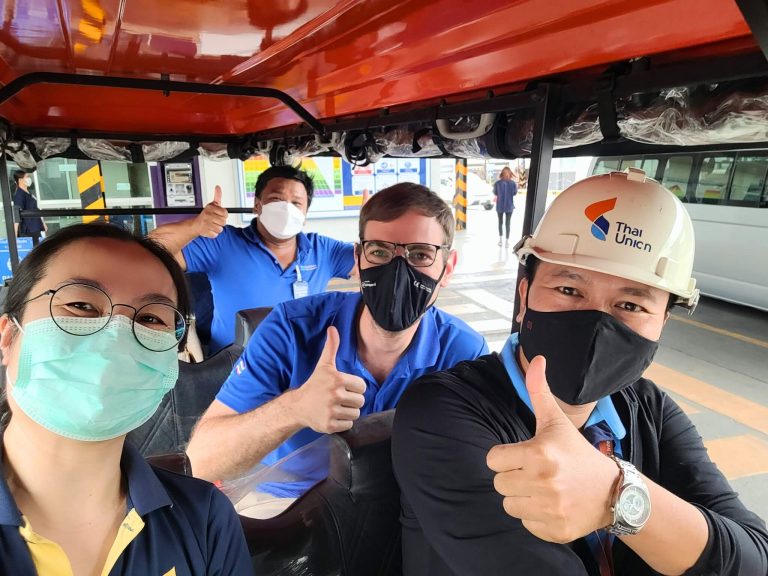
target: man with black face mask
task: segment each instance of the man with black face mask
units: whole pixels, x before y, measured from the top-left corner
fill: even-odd
[[[237,477],[261,461],[268,466],[324,434],[348,430],[361,415],[393,409],[405,389],[416,378],[488,352],[484,339],[462,321],[433,307],[441,287],[449,283],[458,257],[452,247],[454,220],[449,206],[433,192],[418,184],[400,183],[379,192],[367,202],[360,213],[360,241],[355,251],[362,293],[327,293],[281,304],[274,309],[253,334],[244,353],[193,434],[188,451],[196,476],[217,480]],[[273,488],[274,496],[293,498],[308,487],[304,482]]]
[[[711,459],[692,423],[671,398],[642,376],[654,356],[671,304],[694,309],[699,295],[691,275],[694,252],[693,226],[680,200],[638,169],[588,178],[564,191],[554,200],[532,237],[524,238],[515,249],[528,274],[519,284],[521,330],[511,335],[502,352],[459,365],[452,370],[423,377],[409,388],[398,406],[392,440],[393,464],[403,495],[403,548],[405,575],[509,575],[586,576],[676,574],[756,575],[768,572],[768,531],[758,516],[746,510]]]

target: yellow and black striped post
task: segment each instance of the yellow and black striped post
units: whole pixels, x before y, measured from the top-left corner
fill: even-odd
[[[454,203],[456,223],[456,231],[466,230],[467,225],[467,173],[468,171],[466,159],[456,159],[455,164],[455,190]]]
[[[104,183],[100,168],[99,162],[90,160],[77,160],[77,182],[81,203],[82,209],[105,209]],[[91,216],[83,216],[83,222],[88,223],[96,221],[106,221],[109,219],[104,216],[95,215]]]

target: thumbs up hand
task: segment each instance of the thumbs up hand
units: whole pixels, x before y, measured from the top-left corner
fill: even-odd
[[[360,415],[360,408],[364,405],[366,385],[362,378],[336,370],[336,357],[340,342],[340,338],[337,329],[332,326],[327,329],[327,337],[320,357],[314,371],[308,380],[295,391],[296,405],[296,412],[302,425],[322,433],[335,433],[350,429],[355,421]]]
[[[195,223],[198,235],[210,238],[215,238],[222,232],[223,228],[226,224],[228,216],[228,211],[221,206],[221,200],[222,192],[221,188],[218,184],[214,190],[214,197],[211,203],[207,204],[201,212],[195,219]]]
[[[503,507],[508,514],[521,519],[527,530],[542,540],[560,543],[570,542],[614,522],[610,509],[613,490],[619,474],[617,465],[589,443],[560,408],[546,381],[544,357],[538,356],[530,363],[526,376],[526,384],[536,419],[536,433],[532,439],[514,444],[494,446],[487,454],[487,465],[495,472],[494,487],[504,498]]]

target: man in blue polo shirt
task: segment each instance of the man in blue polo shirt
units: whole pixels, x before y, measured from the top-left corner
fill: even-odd
[[[354,267],[354,245],[313,233],[306,234],[301,231],[313,196],[313,182],[307,173],[289,166],[274,166],[259,175],[255,188],[254,212],[257,216],[246,229],[227,225],[228,211],[221,206],[221,190],[217,185],[213,201],[194,219],[159,227],[149,235],[171,251],[187,272],[205,272],[211,284],[214,306],[209,352],[213,353],[231,343],[234,338],[235,315],[239,310],[274,305],[289,300],[323,292],[332,277],[348,278]]]
[[[271,464],[324,434],[347,430],[362,415],[394,408],[405,389],[416,378],[488,352],[485,340],[462,321],[433,307],[440,288],[449,282],[456,264],[457,254],[451,249],[454,221],[450,208],[433,192],[418,184],[400,183],[378,193],[364,206],[360,218],[360,246],[357,253],[361,293],[328,293],[278,305],[260,325],[211,406],[202,417],[187,448],[196,476],[218,480],[238,477],[260,462]],[[275,494],[290,497],[290,490]]]

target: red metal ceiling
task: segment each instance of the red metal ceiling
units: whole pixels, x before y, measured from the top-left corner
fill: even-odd
[[[398,0],[283,0],[276,2],[241,0],[3,0],[0,36],[0,82],[6,83],[23,74],[40,71],[156,78],[168,73],[173,80],[266,86],[285,90],[318,117],[328,118],[512,84],[538,77],[595,66],[634,57],[673,52],[692,47],[752,45],[750,32],[733,0]],[[21,127],[153,133],[240,134],[296,123],[296,116],[275,101],[234,97],[155,94],[130,90],[39,85],[29,87],[0,107],[0,115]]]

